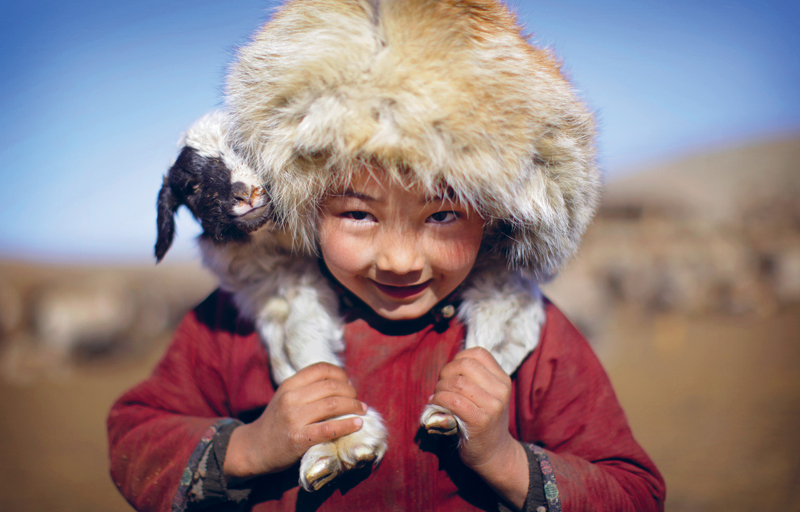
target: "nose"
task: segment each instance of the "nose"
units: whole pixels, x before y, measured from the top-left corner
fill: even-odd
[[[232,194],[236,200],[255,207],[261,205],[265,198],[265,190],[260,186],[252,186],[239,181],[232,183]]]
[[[239,181],[232,183],[232,194],[234,198],[238,200],[249,204],[251,199],[252,187],[251,186]]]
[[[384,234],[381,238],[380,251],[377,257],[376,264],[379,271],[403,275],[423,270],[425,263],[425,258],[423,253],[419,248],[416,240],[412,234],[394,231]]]

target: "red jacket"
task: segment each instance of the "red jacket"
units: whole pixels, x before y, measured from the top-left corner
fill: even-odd
[[[400,510],[404,511],[496,509],[496,499],[487,485],[461,463],[450,439],[428,436],[419,428],[419,416],[438,379],[438,372],[463,346],[463,326],[453,319],[449,324],[414,322],[401,324],[377,320],[374,315],[354,311],[345,327],[346,369],[361,399],[383,414],[389,433],[389,448],[380,466],[340,477],[335,485],[312,494],[297,491],[298,467],[254,481],[254,510]],[[236,418],[246,422],[256,420],[277,389],[270,379],[268,355],[251,323],[239,318],[229,295],[216,291],[182,321],[168,350],[151,376],[121,397],[112,408],[108,421],[112,480],[137,510],[166,510],[182,502],[180,482],[191,456],[205,435],[206,442],[222,418]],[[663,478],[633,437],[606,374],[584,338],[552,303],[546,302],[547,319],[539,345],[512,376],[514,386],[510,408],[510,431],[516,439],[542,447],[545,477],[551,467],[563,511],[603,510],[640,512],[662,510],[665,493]],[[553,498],[556,488],[547,490]]]

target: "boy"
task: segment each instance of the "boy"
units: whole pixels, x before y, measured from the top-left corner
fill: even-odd
[[[344,369],[323,364],[306,367],[276,387],[270,378],[268,357],[249,323],[239,317],[229,296],[217,291],[185,319],[153,376],[119,399],[109,417],[113,479],[136,509],[249,508],[256,510],[498,510],[661,510],[664,496],[663,480],[633,438],[604,373],[582,337],[551,304],[544,302],[546,318],[538,346],[509,377],[485,349],[463,350],[464,325],[443,311],[458,305],[473,268],[500,260],[540,278],[553,274],[574,249],[593,212],[598,187],[591,116],[575,97],[550,56],[526,43],[508,10],[490,0],[309,0],[289,2],[241,53],[229,76],[228,105],[235,127],[235,147],[267,183],[278,223],[295,234],[296,243],[321,255],[321,266],[341,292],[346,344]],[[382,413],[389,431],[389,449],[379,467],[352,471],[316,493],[298,492],[296,463],[310,446],[359,430],[367,403]],[[427,403],[447,408],[462,420],[467,434],[457,446],[446,437],[431,437],[419,428],[419,414]]]

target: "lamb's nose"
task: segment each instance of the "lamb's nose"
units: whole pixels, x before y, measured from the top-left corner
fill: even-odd
[[[250,195],[250,205],[254,205],[263,199],[266,193],[263,187],[257,186],[252,188],[252,191]]]
[[[235,199],[252,205],[251,201],[252,187],[242,182],[236,182],[232,183],[232,193]]]

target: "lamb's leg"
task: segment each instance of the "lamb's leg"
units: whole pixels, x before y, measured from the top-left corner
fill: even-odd
[[[300,259],[293,262],[292,269],[278,274],[279,278],[263,295],[273,297],[262,310],[258,321],[259,331],[268,346],[274,379],[279,383],[300,369],[319,362],[326,362],[339,366],[343,365],[338,355],[344,350],[341,321],[338,317],[338,298],[319,271],[316,261]],[[307,491],[317,490],[345,471],[371,463],[379,463],[387,448],[385,429],[380,414],[369,408],[363,417],[363,424],[360,430],[332,441],[312,446],[301,459],[300,474],[300,484]]]
[[[289,313],[285,322],[285,339],[284,348],[286,355],[293,366],[298,369],[320,362],[326,362],[339,366],[343,366],[338,355],[344,350],[342,325],[337,312],[337,298],[328,296],[333,294],[327,283],[318,281],[295,286],[286,293],[292,297],[289,301]]]
[[[314,491],[319,489],[336,477],[346,471],[372,463],[377,465],[385,454],[387,448],[386,431],[380,414],[370,408],[362,418],[363,422],[361,429],[353,433],[336,439],[330,442],[322,443],[311,447],[301,459],[300,474],[300,484],[307,491]]]
[[[503,268],[488,268],[476,273],[471,280],[463,295],[463,301],[459,309],[459,318],[467,325],[465,348],[480,347],[487,349],[507,374],[512,374],[538,343],[542,326],[545,320],[544,306],[538,289],[534,283],[520,274]],[[453,435],[458,433],[462,441],[467,440],[467,433],[462,420],[445,408],[430,404],[423,411],[420,422],[430,434]]]
[[[256,320],[256,326],[262,341],[267,347],[269,355],[273,379],[279,384],[296,373],[297,369],[292,364],[288,357],[284,348],[285,340],[285,325],[289,312],[288,302],[283,299],[274,298],[270,300],[261,312],[261,316]]]

